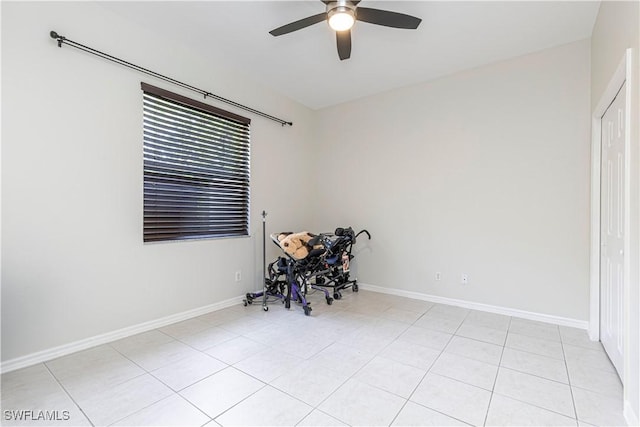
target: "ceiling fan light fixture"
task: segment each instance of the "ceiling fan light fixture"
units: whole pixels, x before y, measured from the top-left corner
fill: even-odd
[[[352,28],[355,22],[355,14],[354,10],[348,7],[344,6],[339,6],[332,9],[328,12],[328,21],[329,25],[333,30],[338,31],[344,31],[348,30]]]
[[[361,0],[320,0],[326,7],[326,11],[289,23],[268,32],[274,36],[279,36],[303,29],[315,24],[325,21],[335,33],[338,56],[341,60],[349,59],[351,52],[351,30],[356,20],[371,24],[387,27],[405,29],[417,29],[422,20],[414,16],[391,11],[363,7],[359,6]]]

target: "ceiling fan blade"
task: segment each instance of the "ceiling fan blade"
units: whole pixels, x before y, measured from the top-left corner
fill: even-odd
[[[345,31],[336,31],[337,49],[340,60],[350,59],[351,49],[351,33],[350,29]]]
[[[389,27],[407,29],[416,29],[420,24],[422,20],[419,18],[413,16],[400,13],[383,10],[361,7],[356,8],[356,19],[365,22]]]
[[[299,30],[323,21],[326,20],[327,16],[326,12],[324,12],[319,14],[307,17],[302,19],[285,25],[268,32],[274,36],[278,36]]]

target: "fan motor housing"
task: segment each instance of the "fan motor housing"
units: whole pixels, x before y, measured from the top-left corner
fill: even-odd
[[[352,14],[355,19],[356,13],[356,7],[351,1],[343,0],[328,2],[327,5],[326,10],[329,18],[337,13],[347,13]]]

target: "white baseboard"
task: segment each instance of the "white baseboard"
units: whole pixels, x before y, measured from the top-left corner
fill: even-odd
[[[629,401],[625,399],[624,404],[623,414],[628,426],[640,426],[640,419],[638,415],[633,410]]]
[[[48,349],[5,361],[0,364],[0,372],[5,373],[40,363],[140,333],[155,329],[235,305],[240,303],[243,297],[241,296],[216,303],[146,322]],[[588,321],[584,321],[508,308],[420,293],[416,292],[361,283],[358,283],[359,287],[364,290],[406,297],[421,300],[451,305],[510,316],[588,330]],[[637,416],[625,404],[625,417],[637,420]]]
[[[392,288],[388,288],[359,282],[358,284],[361,289],[426,301],[451,305],[493,313],[532,320],[564,326],[572,327],[587,330],[589,325],[589,321],[568,318],[503,307],[468,301],[432,295]]]
[[[0,372],[5,373],[51,360],[83,350],[137,334],[155,329],[232,306],[240,303],[243,297],[236,297],[216,303],[146,322],[66,344],[5,361],[1,362]]]

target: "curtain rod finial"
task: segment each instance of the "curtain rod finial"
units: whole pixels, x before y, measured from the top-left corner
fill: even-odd
[[[65,39],[65,37],[64,36],[60,36],[57,32],[52,30],[51,32],[50,30],[50,37],[57,40],[58,44],[58,47],[61,47],[62,44]]]

